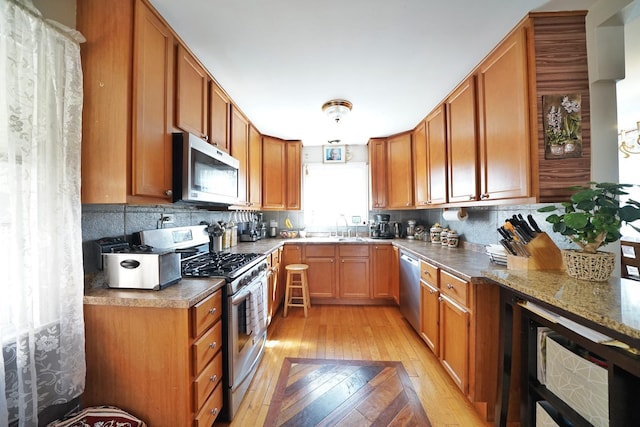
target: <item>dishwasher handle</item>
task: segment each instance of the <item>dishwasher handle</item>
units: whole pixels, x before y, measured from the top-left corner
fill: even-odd
[[[419,263],[418,259],[416,259],[405,254],[401,254],[400,258],[405,261],[417,266],[419,265]]]

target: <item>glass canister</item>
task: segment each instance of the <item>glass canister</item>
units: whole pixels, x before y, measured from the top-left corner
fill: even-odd
[[[441,233],[440,236],[440,241],[442,246],[447,246],[448,244],[448,238],[449,230],[446,228],[444,228]]]
[[[438,224],[440,223],[436,223],[431,227],[430,232],[430,239],[431,243],[438,244],[440,244],[440,239],[442,231],[442,227]]]
[[[455,230],[450,230],[448,234],[448,247],[451,248],[455,248],[458,246],[459,240],[459,236]]]

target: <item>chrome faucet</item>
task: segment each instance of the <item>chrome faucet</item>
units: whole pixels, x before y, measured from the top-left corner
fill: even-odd
[[[344,222],[345,228],[347,233],[347,237],[351,237],[350,236],[351,229],[350,229],[346,218],[344,214],[340,214],[336,221],[336,236],[338,236],[339,224],[340,222]],[[343,229],[342,235],[343,239],[345,237],[345,233]]]

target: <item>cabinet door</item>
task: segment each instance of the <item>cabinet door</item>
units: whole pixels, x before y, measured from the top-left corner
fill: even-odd
[[[179,45],[177,52],[177,67],[176,108],[176,126],[185,131],[190,132],[208,140],[209,139],[207,126],[208,112],[208,89],[209,77],[204,69],[188,51],[184,46]]]
[[[524,29],[520,29],[501,44],[500,48],[483,62],[478,71],[480,170],[481,198],[489,200],[529,196],[530,163],[529,126],[528,122],[529,110],[526,44]],[[505,103],[505,94],[508,94],[509,101]]]
[[[340,257],[339,262],[339,296],[342,298],[370,298],[369,263],[369,258],[360,258]]]
[[[396,304],[399,304],[399,248],[395,246],[392,246],[393,266],[392,268],[394,273],[392,277],[391,290],[391,294]]]
[[[248,133],[249,129],[247,119],[236,109],[232,107],[231,146],[231,155],[239,160],[238,183],[238,204],[243,205],[248,204],[248,177],[249,173],[248,142]]]
[[[209,103],[209,142],[213,145],[226,152],[230,152],[230,136],[231,104],[230,100],[219,86],[212,80],[210,84]]]
[[[263,167],[262,180],[262,205],[263,209],[281,210],[286,208],[286,195],[284,190],[286,181],[285,168],[285,141],[268,136],[262,137],[262,163]]]
[[[427,170],[427,200],[429,205],[441,204],[447,202],[447,161],[446,118],[444,104],[434,110],[426,119]]]
[[[309,294],[311,298],[334,298],[337,296],[336,289],[336,266],[335,257],[315,257],[311,258],[306,258],[305,263],[310,266],[307,273],[308,277]]]
[[[398,270],[394,268],[393,249],[392,245],[375,245],[371,247],[372,255],[372,298],[392,298],[392,288],[394,281],[394,275],[398,276]]]
[[[427,148],[426,127],[426,123],[424,120],[414,129],[412,137],[413,141],[413,149],[414,153],[413,158],[414,180],[414,198],[416,208],[427,206],[429,203],[428,191],[427,164]]]
[[[248,183],[248,199],[249,205],[253,208],[260,208],[262,204],[262,138],[259,132],[254,126],[250,124],[249,129],[248,174],[249,172]]]
[[[413,183],[412,160],[412,148],[411,133],[404,134],[392,137],[387,140],[387,175],[388,183],[387,187],[388,191],[387,196],[387,208],[408,208],[413,206]]]
[[[132,153],[132,196],[150,196],[171,199],[172,181],[172,144],[171,140],[173,91],[174,38],[169,28],[150,10],[143,3],[139,3],[135,15],[134,59],[133,124]],[[108,181],[112,177],[101,177]]]
[[[380,208],[385,208],[387,205],[387,166],[386,143],[385,139],[372,139],[368,142],[369,156],[369,161],[371,201],[371,206],[373,209]]]
[[[286,167],[285,171],[286,177],[286,188],[284,191],[286,195],[286,210],[300,210],[301,208],[301,141],[286,141]]]
[[[445,296],[441,296],[440,313],[440,352],[441,362],[459,388],[466,395],[468,390],[469,356],[469,315],[468,311]]]
[[[440,307],[439,294],[438,290],[426,282],[421,279],[421,291],[420,296],[421,300],[420,307],[421,318],[420,327],[420,334],[423,339],[436,356],[439,356],[439,325]]]
[[[475,79],[471,77],[458,87],[446,101],[446,111],[448,123],[448,202],[461,202],[478,200],[477,172],[476,103]]]

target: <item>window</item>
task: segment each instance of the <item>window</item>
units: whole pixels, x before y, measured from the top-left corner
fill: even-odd
[[[346,226],[339,215],[344,215],[349,225],[353,225],[353,217],[360,217],[359,225],[368,219],[368,168],[365,162],[349,162],[338,164],[329,164],[315,163],[305,164],[303,171],[303,185],[305,226],[313,231],[329,230],[334,231],[337,223],[340,227]]]

